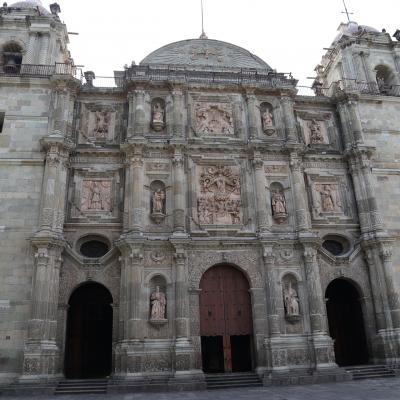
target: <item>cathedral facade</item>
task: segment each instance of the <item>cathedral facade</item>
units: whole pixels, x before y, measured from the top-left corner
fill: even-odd
[[[171,386],[204,387],[204,374],[254,371],[266,384],[346,378],[343,367],[362,364],[400,364],[400,212],[398,202],[400,195],[400,33],[390,34],[351,22],[338,27],[340,32],[316,69],[315,96],[299,96],[294,77],[275,71],[265,62],[241,47],[204,37],[169,44],[148,55],[142,62],[115,72],[111,85],[103,85],[92,70],[81,74],[69,55],[67,27],[58,18],[59,6],[53,3],[49,12],[37,1],[23,1],[1,8],[0,43],[0,383],[23,382],[52,382],[65,378],[110,377],[116,385],[163,376]]]

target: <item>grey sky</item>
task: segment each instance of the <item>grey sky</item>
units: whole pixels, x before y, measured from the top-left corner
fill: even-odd
[[[209,38],[226,41],[243,47],[262,58],[273,68],[281,72],[292,72],[295,78],[300,80],[299,85],[310,85],[310,81],[305,78],[314,75],[314,68],[324,52],[323,48],[329,46],[337,34],[336,30],[341,21],[346,21],[346,16],[342,14],[343,8],[342,0],[283,0],[279,1],[259,0],[204,0],[205,14],[205,30]],[[190,38],[198,38],[201,32],[200,0],[114,0],[110,1],[88,0],[58,0],[62,10],[60,17],[67,25],[70,32],[79,32],[79,36],[70,36],[70,49],[76,64],[83,64],[86,70],[94,70],[97,76],[113,76],[113,70],[122,70],[123,65],[134,60],[138,63],[150,52],[168,43]],[[398,0],[382,0],[373,2],[369,0],[347,0],[349,10],[355,13],[351,18],[361,24],[373,26],[380,31],[383,27],[392,35],[399,26],[400,4]],[[43,1],[44,6],[48,6],[51,2]]]

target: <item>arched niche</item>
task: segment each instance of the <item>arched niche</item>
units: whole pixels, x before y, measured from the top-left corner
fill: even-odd
[[[10,41],[3,45],[2,52],[2,59],[3,69],[5,73],[9,73],[13,74],[15,73],[19,73],[21,68],[23,53],[23,49],[20,44],[13,41]]]
[[[301,311],[299,292],[299,286],[297,277],[291,273],[286,273],[282,278],[282,291],[283,299],[285,314],[285,318],[291,321],[296,321],[300,319]]]
[[[151,126],[154,131],[159,132],[163,131],[165,127],[165,100],[161,98],[154,98],[151,102]]]
[[[389,94],[393,85],[397,84],[396,78],[394,73],[392,69],[389,67],[385,65],[379,65],[375,67],[376,80],[378,87],[378,91],[383,94]]]
[[[261,125],[264,133],[268,136],[270,136],[274,134],[276,130],[275,125],[275,120],[272,103],[271,104],[267,102],[262,102],[260,105],[260,109]]]
[[[152,220],[157,224],[161,224],[164,220],[166,216],[166,187],[164,183],[160,180],[156,180],[150,183],[150,215]]]
[[[279,182],[273,182],[270,186],[270,201],[272,217],[277,224],[281,224],[287,221],[288,214],[287,209],[287,204],[283,185]]]
[[[165,277],[160,274],[156,274],[150,279],[148,284],[150,293],[149,300],[149,321],[152,323],[163,323],[167,321],[167,281]]]

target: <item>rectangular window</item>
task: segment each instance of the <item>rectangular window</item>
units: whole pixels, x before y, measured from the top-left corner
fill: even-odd
[[[5,118],[5,112],[0,112],[0,133],[4,132],[3,131],[3,127]]]

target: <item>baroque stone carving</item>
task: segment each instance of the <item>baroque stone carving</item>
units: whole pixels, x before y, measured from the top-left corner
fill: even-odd
[[[317,213],[326,212],[342,212],[342,207],[338,190],[338,184],[316,184],[315,189],[318,193],[316,207]]]
[[[284,288],[283,294],[284,296],[285,314],[288,316],[298,316],[299,314],[299,300],[298,295],[296,289],[292,286],[292,282],[290,281],[289,280],[288,286]]]
[[[285,197],[283,191],[280,189],[274,189],[271,193],[271,203],[273,215],[273,218],[279,223],[280,223],[284,222],[287,218],[287,209]]]
[[[95,114],[95,126],[94,128],[91,136],[95,138],[96,139],[106,139],[108,133],[111,120],[111,112],[108,110],[102,110],[100,111],[96,111]]]
[[[81,207],[80,207],[82,211],[111,211],[111,180],[85,180],[83,184],[83,192],[82,196]]]
[[[323,134],[322,134],[320,122],[313,119],[312,121],[308,123],[309,133],[309,140],[311,144],[316,144],[325,143],[325,139]]]
[[[155,190],[152,196],[152,209],[151,218],[158,224],[160,224],[165,218],[166,217],[165,212],[165,201],[166,197],[165,192],[163,189],[159,189]]]
[[[152,107],[152,119],[151,124],[153,129],[158,132],[162,130],[165,126],[165,107],[163,102],[161,99],[153,102]]]
[[[271,105],[265,103],[261,105],[261,110],[262,128],[264,133],[269,136],[275,133],[275,127],[274,118],[272,113],[272,109]]]
[[[197,103],[195,109],[196,131],[198,134],[205,135],[225,135],[230,136],[234,134],[234,126],[231,106],[229,104],[209,103]]]
[[[150,320],[153,321],[163,321],[167,318],[165,318],[166,314],[166,298],[165,294],[161,291],[160,290],[159,286],[156,286],[156,290],[152,293],[150,297],[151,307],[151,311]]]
[[[221,224],[225,225],[240,224],[242,219],[241,206],[241,197],[240,192],[241,186],[238,167],[218,166],[212,167],[204,167],[200,177],[200,195],[198,199],[198,215],[200,224]]]

